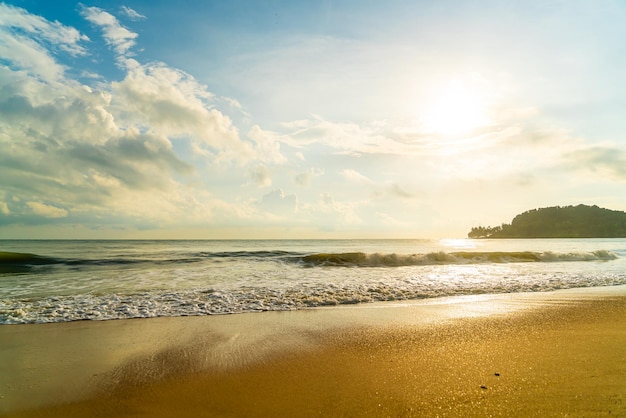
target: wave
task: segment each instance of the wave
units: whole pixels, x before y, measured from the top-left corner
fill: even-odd
[[[88,258],[65,258],[45,256],[30,253],[8,252],[0,252],[0,273],[17,273],[28,272],[48,266],[97,267],[134,265],[135,264],[154,264],[159,265],[196,263],[211,259],[217,260],[234,259],[240,260],[245,259],[253,260],[274,259],[280,259],[302,255],[301,253],[277,250],[264,250],[260,251],[201,252],[161,255],[152,255],[146,254],[136,257],[130,257]]]
[[[197,255],[201,257],[212,258],[272,258],[288,256],[299,254],[294,252],[278,250],[260,250],[258,251],[237,251],[215,252],[201,252]]]
[[[345,253],[318,253],[295,258],[294,260],[308,267],[325,266],[360,267],[392,267],[430,265],[457,264],[513,263],[528,262],[561,262],[584,261],[607,261],[619,258],[613,252],[604,250],[589,252],[572,252],[566,253],[521,251],[517,252],[434,252],[423,254],[413,254],[409,255],[392,253],[388,254],[355,252]]]
[[[273,261],[299,264],[304,267],[389,267],[466,264],[511,263],[534,262],[608,261],[619,258],[615,253],[605,250],[589,252],[572,252],[566,253],[521,251],[515,252],[433,252],[422,254],[372,253],[359,252],[306,254],[302,253],[276,250],[255,251],[201,252],[174,254],[158,257],[144,255],[140,257],[114,257],[97,259],[63,258],[44,256],[29,253],[7,252],[0,252],[0,274],[23,273],[42,269],[42,267],[69,266],[74,268],[87,267],[111,267],[141,264],[167,265],[174,264],[188,264],[212,260],[219,262],[227,259],[257,261]]]
[[[47,271],[51,268],[58,266],[67,266],[75,268],[79,268],[85,266],[91,266],[95,267],[102,266],[120,266],[148,262],[154,262],[154,260],[147,260],[127,258],[114,258],[92,259],[70,258],[64,258],[44,256],[28,253],[6,252],[0,252],[0,274],[26,273]],[[177,262],[184,262],[189,260],[178,259]]]
[[[44,265],[57,264],[58,260],[50,257],[40,256],[35,254],[11,252],[0,252],[0,273],[22,273],[30,271],[33,266],[40,266]]]
[[[19,264],[24,265],[30,265],[51,264],[55,263],[56,259],[48,257],[28,253],[6,252],[0,252],[0,264],[3,265]]]

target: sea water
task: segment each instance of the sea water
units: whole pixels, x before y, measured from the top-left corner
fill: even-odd
[[[578,239],[484,240],[451,239],[447,240],[264,240],[148,241],[0,240],[0,324],[34,323],[167,316],[201,315],[303,309],[312,307],[380,301],[431,298],[456,295],[542,291],[579,287],[608,286],[626,284],[626,239]]]

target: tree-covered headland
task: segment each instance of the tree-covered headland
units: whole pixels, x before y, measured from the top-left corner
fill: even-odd
[[[595,206],[580,205],[576,206],[552,207],[529,210],[514,217],[511,223],[493,227],[474,226],[468,234],[468,238],[626,238],[626,212],[606,209]]]

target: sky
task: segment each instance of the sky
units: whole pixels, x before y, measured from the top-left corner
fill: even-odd
[[[243,239],[272,238],[464,238],[473,226],[507,224],[517,214],[534,208],[586,204],[626,211],[626,2],[619,0],[572,0],[308,1],[112,0],[91,2],[17,0],[0,3],[0,238]]]

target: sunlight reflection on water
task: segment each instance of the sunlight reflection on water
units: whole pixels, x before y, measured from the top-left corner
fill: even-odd
[[[447,248],[466,249],[474,249],[478,247],[478,243],[476,240],[468,239],[441,239],[439,242],[440,245]]]

